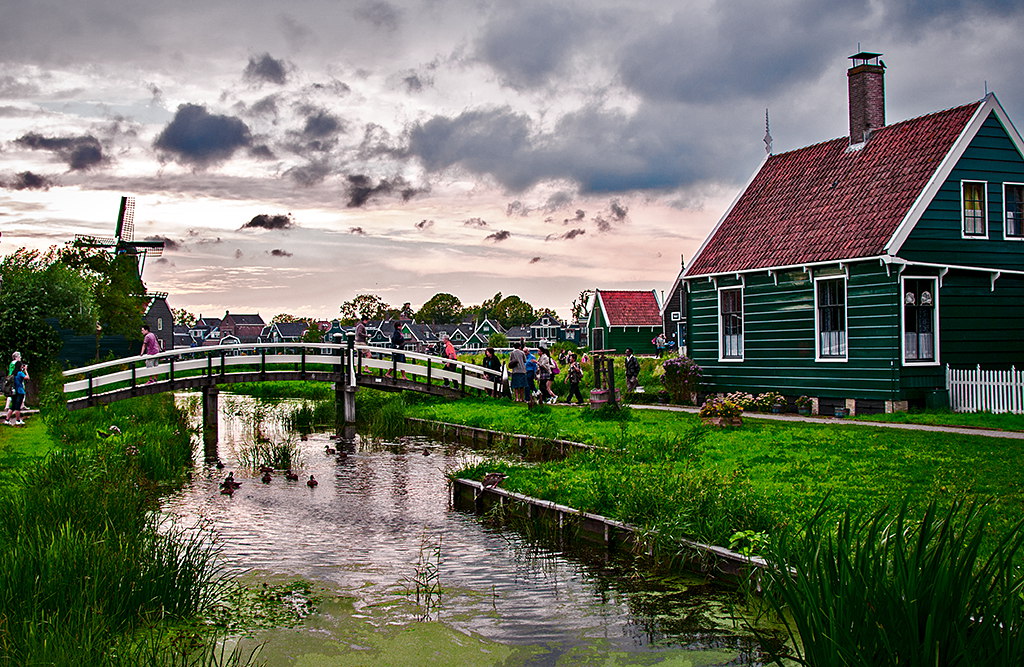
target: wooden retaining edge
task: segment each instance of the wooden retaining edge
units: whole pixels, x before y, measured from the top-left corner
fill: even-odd
[[[571,527],[581,539],[596,543],[602,543],[609,548],[623,548],[638,554],[653,555],[650,543],[635,526],[599,515],[495,487],[485,487],[478,481],[457,478],[452,481],[452,504],[457,509],[470,509],[480,514],[495,505],[500,505],[513,513],[531,520],[549,519],[561,531]],[[761,557],[749,557],[722,547],[682,539],[677,542],[687,567],[705,573],[737,579],[749,576],[752,570],[762,570],[769,566]]]
[[[567,450],[604,451],[608,448],[579,442],[557,439],[552,439],[523,434],[512,434],[505,432],[453,423],[410,417],[406,417],[406,422],[416,426],[421,429],[426,428],[440,437],[453,437],[475,444],[491,446],[497,441],[505,441],[517,444],[521,449],[525,449],[527,443],[535,443],[544,446],[551,446],[556,447],[560,455],[564,456]]]

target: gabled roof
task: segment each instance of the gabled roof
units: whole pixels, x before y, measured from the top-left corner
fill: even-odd
[[[302,336],[308,328],[307,323],[300,321],[295,322],[280,322],[275,325],[280,335],[286,338],[297,338]]]
[[[608,326],[662,326],[663,322],[656,293],[652,290],[648,291],[626,290],[595,290],[595,298],[601,303],[601,308]]]
[[[265,326],[265,322],[259,314],[236,314],[226,313],[224,318],[221,320],[231,317],[235,325],[252,325]]]
[[[685,278],[761,268],[791,266],[883,255],[890,239],[918,206],[919,198],[957,144],[983,105],[994,97],[985,100],[882,127],[874,131],[866,143],[851,147],[846,137],[769,157],[699,250],[685,272]]]

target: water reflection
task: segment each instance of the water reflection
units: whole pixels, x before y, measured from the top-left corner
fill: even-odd
[[[201,462],[191,484],[165,500],[168,512],[190,520],[201,518],[211,521],[223,539],[225,558],[239,567],[316,580],[372,606],[407,590],[435,544],[441,544],[436,570],[443,589],[442,604],[434,617],[460,630],[508,644],[541,645],[540,663],[550,662],[566,652],[589,646],[630,653],[654,653],[671,649],[726,649],[730,659],[719,664],[761,665],[752,638],[731,626],[730,609],[740,601],[736,593],[715,587],[698,577],[653,573],[600,552],[528,541],[516,532],[483,525],[477,517],[450,510],[445,473],[479,459],[480,454],[414,436],[395,443],[358,442],[343,446],[344,456],[324,454],[325,446],[335,444],[326,434],[314,434],[302,443],[300,481],[287,481],[281,473],[264,485],[258,472],[238,468],[238,452],[254,435],[237,417],[242,411],[224,402],[219,456],[226,466],[223,471]],[[217,485],[229,469],[243,485],[232,497],[220,495]],[[270,410],[262,435],[270,438],[287,436]],[[303,481],[313,473],[321,484],[312,490]]]

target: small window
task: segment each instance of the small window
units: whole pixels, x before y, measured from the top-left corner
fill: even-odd
[[[847,356],[846,288],[846,278],[818,279],[816,287],[817,333],[817,348],[819,360],[845,360]]]
[[[1020,239],[1024,238],[1024,184],[1008,183],[1004,185],[1004,234],[1006,238]]]
[[[904,358],[906,363],[932,363],[936,361],[936,335],[937,329],[936,314],[937,298],[935,278],[904,278],[902,291],[904,346]]]
[[[963,224],[962,229],[964,237],[987,237],[987,219],[986,182],[962,181],[962,204]]]
[[[743,324],[742,291],[741,287],[732,289],[724,289],[719,292],[720,329],[720,347],[719,354],[721,360],[743,360]]]
[[[162,332],[163,328],[163,321],[162,317],[158,317],[157,320],[157,330]]]

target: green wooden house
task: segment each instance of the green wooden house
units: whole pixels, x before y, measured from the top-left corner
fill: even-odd
[[[593,350],[610,350],[621,354],[628,347],[638,354],[652,354],[656,351],[652,341],[663,329],[661,309],[657,294],[654,290],[594,290],[587,322],[589,347]]]
[[[785,396],[811,395],[821,413],[840,406],[861,413],[904,409],[909,405],[943,402],[946,366],[998,369],[1024,365],[1024,143],[994,95],[972,103],[890,125],[884,124],[883,67],[876,54],[860,53],[849,72],[851,136],[768,157],[697,252],[682,276],[688,290],[689,353],[704,369],[711,392],[780,390]]]
[[[488,342],[491,336],[496,333],[505,334],[506,330],[498,322],[486,317],[477,323],[473,332],[461,346],[465,349],[480,350],[489,347]],[[453,344],[457,344],[454,339],[453,337]]]

